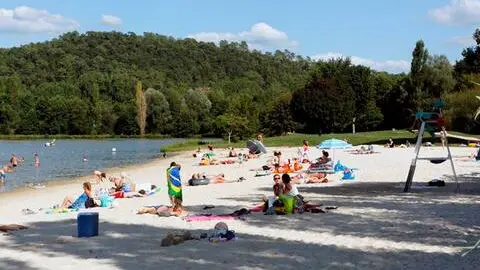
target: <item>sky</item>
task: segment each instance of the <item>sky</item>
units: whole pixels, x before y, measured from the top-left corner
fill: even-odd
[[[217,42],[221,40],[246,41],[251,48],[265,51],[288,50],[313,59],[326,59],[349,56],[354,64],[366,65],[374,69],[397,73],[409,70],[412,51],[417,40],[423,39],[430,53],[446,55],[452,62],[460,58],[462,49],[474,45],[472,34],[480,24],[480,0],[298,0],[133,0],[0,0],[0,47],[10,47],[47,40],[69,31],[114,31],[142,33],[151,32],[181,38],[194,38],[200,41]]]

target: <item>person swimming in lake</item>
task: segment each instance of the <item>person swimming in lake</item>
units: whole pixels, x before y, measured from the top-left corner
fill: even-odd
[[[34,153],[34,166],[35,168],[39,168],[40,166],[40,162],[39,157],[37,153]]]
[[[6,168],[6,166],[2,166],[4,167],[0,168],[0,184],[4,184],[6,181],[7,174],[6,176],[6,174],[7,172],[5,168]]]
[[[91,185],[89,182],[85,182],[84,184],[83,182],[83,191],[84,191],[74,202],[73,197],[69,196],[65,197],[61,205],[60,206],[61,209],[80,209],[87,208],[86,204],[89,199],[93,199]]]
[[[12,154],[10,161],[11,166],[15,169],[18,165],[19,161],[15,154]]]

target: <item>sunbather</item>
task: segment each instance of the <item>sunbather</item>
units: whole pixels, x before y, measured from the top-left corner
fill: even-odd
[[[0,231],[2,232],[15,231],[19,230],[28,229],[28,227],[22,225],[16,224],[11,224],[7,225],[0,225]]]
[[[107,173],[103,172],[97,170],[93,172],[95,173],[94,174],[96,178],[96,183],[98,184],[103,181],[108,179],[106,174]]]
[[[138,210],[137,214],[156,214],[162,216],[183,216],[187,215],[187,213],[183,207],[182,202],[183,201],[179,198],[175,197],[173,200],[173,206],[161,206],[145,207],[141,209]]]
[[[237,157],[237,154],[233,147],[232,147],[229,152],[228,158],[229,157]]]
[[[203,173],[196,173],[192,175],[191,179],[195,180],[200,179],[207,179],[209,180],[209,184],[215,184],[224,183],[225,181],[225,175],[222,173],[221,173],[217,175],[206,175]]]
[[[392,139],[391,137],[389,140],[385,145],[386,148],[394,148],[395,146],[395,144],[393,140]]]
[[[87,208],[86,204],[89,199],[93,199],[92,193],[91,190],[91,185],[89,182],[85,182],[84,184],[83,182],[83,187],[84,193],[83,193],[74,201],[73,202],[73,197],[69,196],[65,197],[60,207],[62,209],[68,209],[66,208],[72,209],[76,209]]]
[[[318,173],[301,173],[296,175],[292,177],[291,178],[292,183],[297,184],[306,183],[304,184],[321,183],[326,183],[328,182],[327,175],[326,173],[320,172]]]

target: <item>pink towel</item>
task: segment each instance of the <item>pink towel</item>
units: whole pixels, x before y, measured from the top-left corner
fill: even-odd
[[[195,215],[193,216],[188,216],[183,219],[187,222],[200,221],[223,220],[233,220],[237,218],[237,216],[231,215]]]

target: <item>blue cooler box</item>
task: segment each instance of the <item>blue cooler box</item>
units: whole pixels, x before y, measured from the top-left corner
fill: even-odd
[[[97,212],[92,212],[94,213],[79,213],[77,217],[77,225],[78,237],[89,237],[98,236],[99,220],[99,216]]]

